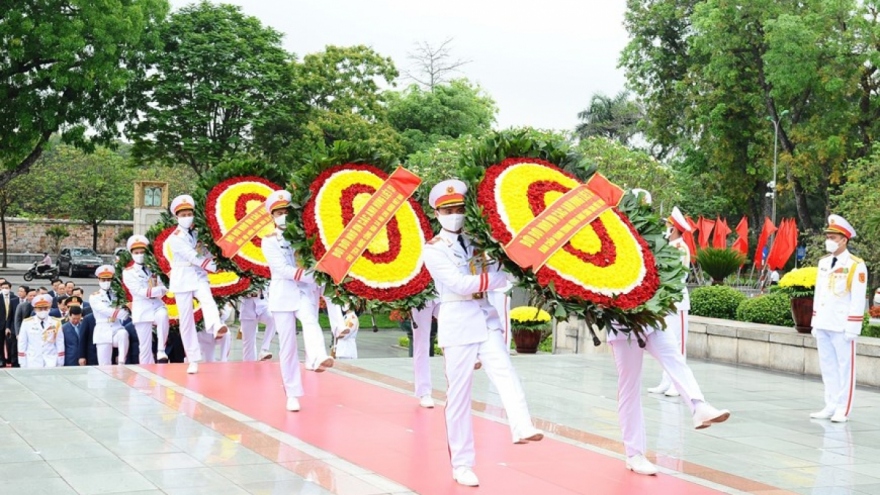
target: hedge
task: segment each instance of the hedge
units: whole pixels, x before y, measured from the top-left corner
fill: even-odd
[[[738,306],[736,312],[736,319],[740,321],[774,325],[791,327],[794,326],[791,311],[790,300],[787,295],[771,293],[752,298],[745,299]]]
[[[734,288],[720,285],[712,286],[700,287],[692,291],[690,295],[690,315],[727,319],[736,319],[736,312],[737,308],[742,301],[747,297]]]

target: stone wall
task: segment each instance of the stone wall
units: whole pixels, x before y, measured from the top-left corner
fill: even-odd
[[[797,333],[793,328],[700,317],[689,316],[688,357],[710,361],[749,366],[770,370],[819,377],[820,373],[815,339],[812,335]],[[574,353],[611,352],[606,344],[595,348],[584,321],[560,322],[554,330],[555,353]],[[880,387],[880,338],[859,337],[856,348],[856,381],[858,385]],[[597,332],[600,339],[604,341],[604,332]]]
[[[54,262],[58,254],[54,247],[54,239],[45,234],[48,228],[59,225],[67,229],[71,235],[63,239],[60,244],[60,248],[69,247],[92,247],[92,230],[91,226],[76,220],[36,219],[14,218],[6,218],[7,252],[12,253],[34,254],[49,251]],[[104,254],[113,253],[114,249],[125,244],[117,244],[114,239],[121,231],[133,228],[133,221],[122,221],[113,220],[103,222],[98,229],[98,240],[97,251]]]

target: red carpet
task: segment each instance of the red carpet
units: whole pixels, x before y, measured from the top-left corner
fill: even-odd
[[[386,477],[422,495],[471,494],[560,494],[624,495],[643,494],[709,495],[721,492],[666,475],[647,477],[627,472],[623,461],[545,437],[542,442],[513,446],[508,426],[485,419],[474,417],[477,455],[475,470],[481,481],[480,488],[461,487],[452,481],[446,442],[443,408],[423,409],[413,397],[331,372],[320,374],[303,370],[306,395],[300,399],[303,411],[296,413],[287,412],[277,363],[201,363],[198,375],[185,375],[185,365],[152,365],[143,367],[174,382],[357,465]]]

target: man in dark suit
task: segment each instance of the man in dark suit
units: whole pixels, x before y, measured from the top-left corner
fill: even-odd
[[[14,328],[16,336],[18,336],[22,321],[27,318],[33,315],[33,307],[31,302],[37,294],[37,290],[28,288],[25,299],[24,301],[19,300],[19,304],[14,314]]]
[[[98,365],[97,349],[93,341],[93,335],[95,327],[95,319],[94,314],[90,314],[82,319],[82,328],[80,334],[80,352],[79,357],[85,359],[85,365],[95,366]]]
[[[82,288],[76,287],[71,291],[71,295],[79,297],[83,301],[81,306],[83,310],[83,317],[90,315],[92,312],[89,302],[84,299],[84,292]]]
[[[8,361],[11,366],[17,363],[17,355],[18,355],[16,334],[15,329],[15,312],[19,303],[19,299],[11,293],[11,283],[4,279],[0,284],[0,320],[0,324],[3,328],[3,346],[8,357],[5,359],[2,351],[0,351],[0,367],[4,367]]]
[[[63,325],[62,330],[64,335],[65,355],[64,366],[81,366],[86,364],[86,359],[81,353],[80,340],[84,325],[82,315],[82,310],[80,306],[74,305],[69,308],[69,321]]]

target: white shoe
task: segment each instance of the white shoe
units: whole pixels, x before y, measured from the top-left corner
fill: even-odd
[[[473,486],[471,487],[479,486],[479,481],[477,477],[471,468],[467,467],[459,467],[453,469],[453,479],[458,483],[465,486]]]
[[[524,444],[530,442],[534,442],[542,440],[544,436],[543,432],[537,429],[533,428],[526,431],[523,435],[519,437],[514,439],[514,444]]]
[[[435,407],[435,403],[431,395],[426,395],[421,397],[419,403],[420,407],[427,408],[433,408]]]
[[[326,359],[321,362],[315,371],[316,372],[323,372],[327,369],[332,368],[334,365],[334,359],[331,357],[327,357]]]
[[[286,410],[292,412],[296,412],[300,411],[300,404],[297,398],[295,397],[289,397],[287,400],[286,406]]]
[[[259,361],[271,360],[273,356],[274,355],[270,352],[265,351],[261,351],[259,357]]]
[[[847,417],[843,411],[836,411],[830,419],[832,423],[844,423],[848,421]]]
[[[693,418],[695,429],[703,429],[708,427],[715,423],[720,423],[726,421],[729,417],[731,413],[727,410],[719,410],[705,402],[699,402],[696,406]]]
[[[198,364],[197,362],[193,362],[188,365],[187,370],[187,374],[196,374],[198,371]]]
[[[638,474],[647,475],[656,475],[658,471],[657,467],[641,454],[626,458],[626,468]]]
[[[669,397],[678,397],[681,395],[680,394],[674,386],[670,386],[664,393],[664,396]]]
[[[820,411],[810,414],[810,419],[831,419],[834,415],[834,411],[826,408]]]
[[[157,353],[156,362],[159,363],[168,363],[169,359],[167,355],[164,351],[158,351]]]
[[[660,383],[658,386],[650,388],[647,389],[648,393],[657,394],[664,394],[668,389],[669,391],[670,385],[667,383]]]

